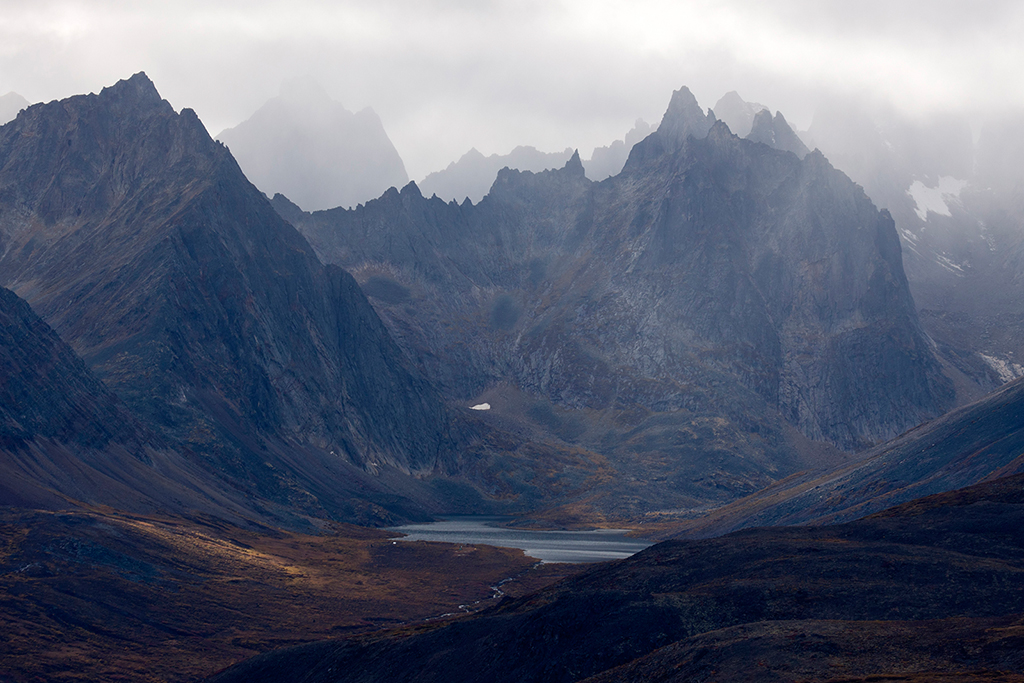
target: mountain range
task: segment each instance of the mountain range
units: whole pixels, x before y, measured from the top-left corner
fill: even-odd
[[[502,168],[480,201],[446,201],[408,183],[352,207],[308,212],[279,192],[270,200],[188,108],[177,113],[141,72],[100,92],[28,107],[0,129],[0,573],[5,671],[30,656],[35,642],[63,653],[85,632],[90,652],[119,652],[140,628],[147,642],[217,643],[217,660],[332,635],[331,606],[342,596],[359,631],[377,630],[366,615],[386,604],[394,624],[473,597],[450,583],[466,567],[478,577],[554,575],[513,554],[462,547],[401,548],[378,532],[343,524],[384,525],[457,513],[511,514],[521,526],[627,525],[671,541],[533,593],[525,590],[476,616],[302,646],[246,662],[218,680],[303,677],[307,680],[652,680],[729,679],[746,670],[756,680],[934,676],[1016,680],[1019,662],[1023,379],[1013,380],[1021,182],[1012,126],[989,128],[978,141],[966,185],[958,124],[906,135],[906,141],[950,137],[949,149],[893,143],[904,160],[887,168],[870,144],[835,158],[866,169],[862,188],[819,149],[810,152],[782,115],[731,95],[706,112],[686,88],[674,92],[658,128],[606,148],[607,163],[628,152],[621,169],[596,182],[575,151],[557,168],[535,172]],[[969,264],[936,249],[946,239],[985,253]],[[952,228],[969,219],[985,225],[984,249]],[[305,631],[286,606],[302,605],[323,622]],[[239,625],[260,617],[261,605],[274,610],[262,632]],[[891,214],[871,201],[875,191],[900,199]],[[831,145],[824,116],[812,128],[815,144]],[[67,675],[51,657],[31,676]],[[319,92],[311,109],[341,111]],[[909,208],[924,227],[900,223]],[[982,301],[983,285],[1001,289]]]
[[[522,171],[539,172],[562,167],[572,156],[575,150],[568,148],[562,152],[546,153],[529,146],[519,146],[506,155],[492,154],[486,157],[474,148],[444,169],[429,174],[418,185],[422,194],[460,202],[467,199],[476,204],[487,194],[499,172],[505,168]],[[639,118],[622,140],[616,140],[606,146],[595,148],[590,159],[582,162],[588,178],[599,181],[619,173],[622,169],[633,146],[652,132],[654,128]]]
[[[888,439],[952,406],[953,391],[920,327],[902,267],[899,242],[891,218],[817,152],[804,157],[734,135],[684,89],[676,92],[657,131],[633,147],[623,172],[598,184],[588,180],[577,154],[560,170],[535,173],[502,170],[488,195],[477,205],[424,198],[413,183],[356,209],[305,213],[278,195],[273,205],[308,238],[322,259],[351,271],[404,351],[446,394],[470,404],[488,402],[494,424],[511,423],[602,454],[619,470],[608,499],[621,515],[721,502],[807,467],[819,466],[838,457],[829,447],[856,449]]]

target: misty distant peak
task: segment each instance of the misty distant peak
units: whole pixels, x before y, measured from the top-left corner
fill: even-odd
[[[20,111],[30,106],[30,103],[22,96],[14,92],[10,92],[0,97],[0,126],[14,119]]]
[[[268,195],[280,192],[306,210],[328,209],[339,206],[350,207],[377,197],[390,187],[403,187],[409,180],[403,163],[387,134],[379,117],[372,109],[366,108],[354,114],[329,96],[319,83],[309,77],[284,81],[279,94],[267,102],[247,120],[234,128],[223,131],[217,138],[228,145],[248,179]]]
[[[673,92],[668,108],[657,131],[667,138],[678,141],[684,141],[689,135],[700,139],[706,136],[712,123],[706,115],[689,89],[685,86]]]
[[[297,103],[307,103],[322,106],[329,106],[333,101],[319,82],[310,77],[300,77],[286,80],[282,82],[279,93],[284,100]]]
[[[517,146],[507,154],[492,154],[486,157],[474,147],[457,161],[450,163],[445,169],[428,174],[420,183],[421,190],[427,195],[434,194],[443,199],[459,200],[466,198],[477,203],[487,194],[500,171],[505,168],[533,172],[562,168],[570,159],[573,153],[572,148],[567,148],[563,151],[550,153],[542,152],[531,146]]]
[[[787,123],[781,112],[776,112],[774,118],[767,109],[756,112],[751,131],[746,137],[750,140],[768,145],[773,148],[791,152],[803,159],[809,152],[808,148]]]
[[[716,104],[713,110],[715,116],[728,125],[732,132],[740,137],[746,137],[751,131],[755,115],[760,111],[767,110],[767,106],[757,103],[744,101],[736,91],[729,91]]]

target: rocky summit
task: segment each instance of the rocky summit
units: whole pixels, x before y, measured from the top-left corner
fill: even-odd
[[[899,240],[889,215],[876,209],[861,190],[817,152],[804,157],[736,136],[700,108],[686,88],[676,92],[657,131],[635,145],[621,174],[597,184],[587,180],[577,154],[560,170],[535,173],[504,170],[479,205],[424,199],[414,184],[355,209],[305,213],[278,195],[274,207],[305,234],[323,259],[351,270],[402,347],[451,396],[492,405],[488,420],[505,420],[602,453],[618,468],[616,505],[636,511],[730,499],[836,454],[810,441],[850,450],[881,442],[947,409],[953,393],[919,324],[903,270]]]

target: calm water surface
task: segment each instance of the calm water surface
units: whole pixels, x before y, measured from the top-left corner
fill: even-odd
[[[487,516],[452,516],[445,520],[426,524],[414,524],[395,527],[389,529],[408,535],[398,541],[435,541],[465,544],[478,544],[523,549],[527,555],[546,562],[566,562],[579,563],[596,562],[627,557],[651,545],[650,542],[625,536],[626,530],[604,529],[589,531],[539,531],[502,528],[500,524],[507,522],[510,518]]]

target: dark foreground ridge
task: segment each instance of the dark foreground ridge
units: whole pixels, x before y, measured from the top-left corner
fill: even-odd
[[[741,531],[719,539],[663,542],[628,559],[603,565],[527,597],[507,601],[487,612],[440,627],[312,644],[259,656],[210,679],[214,683],[298,680],[304,683],[476,681],[505,682],[738,680],[866,680],[866,676],[904,676],[906,680],[1021,680],[1024,675],[1024,476],[1013,477],[923,499],[853,523],[818,528],[766,528]]]
[[[1024,379],[1017,379],[978,401],[950,412],[869,451],[859,461],[823,471],[801,473],[756,493],[694,519],[671,523],[673,536],[694,538],[714,536],[753,526],[836,523],[852,520],[916,498],[1024,472]]]

